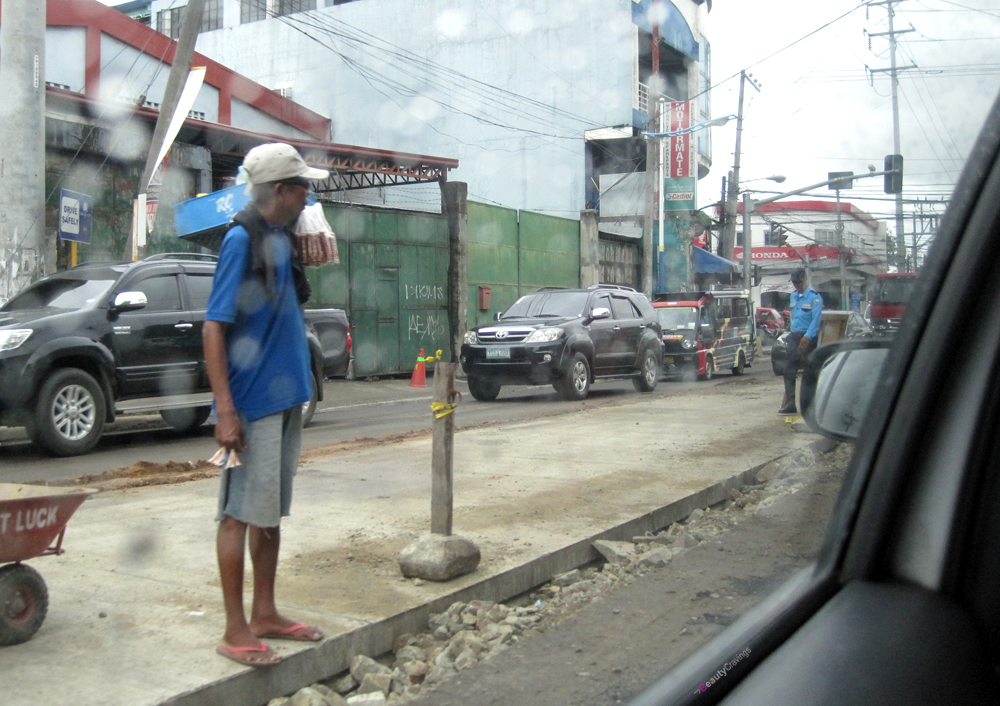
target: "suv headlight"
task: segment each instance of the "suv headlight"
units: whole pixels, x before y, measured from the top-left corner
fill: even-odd
[[[524,340],[525,343],[546,342],[551,342],[560,338],[564,332],[563,328],[555,327],[537,329],[530,333]]]
[[[31,329],[16,329],[12,330],[0,331],[0,351],[12,350],[17,348],[27,340],[33,332]]]
[[[475,331],[467,331],[464,336],[464,344],[478,344],[478,339],[477,335]]]
[[[681,346],[685,349],[691,349],[696,345],[694,340],[688,337],[684,337],[681,342]]]

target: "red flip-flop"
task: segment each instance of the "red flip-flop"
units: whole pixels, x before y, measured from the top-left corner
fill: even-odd
[[[271,666],[277,664],[282,661],[282,657],[269,649],[266,643],[262,642],[258,647],[235,647],[223,644],[218,645],[216,649],[217,653],[234,661],[242,665],[253,667],[258,667]],[[255,655],[266,655],[270,653],[268,659],[255,659]]]
[[[293,641],[316,642],[322,640],[325,636],[323,632],[317,628],[309,626],[303,623],[299,622],[277,631],[268,632],[257,636],[261,638],[290,640]],[[306,631],[304,635],[302,631]]]

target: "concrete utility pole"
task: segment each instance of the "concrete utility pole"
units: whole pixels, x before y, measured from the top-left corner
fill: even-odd
[[[163,97],[138,190],[138,194],[145,194],[154,171],[158,165],[156,160],[165,137],[166,132],[177,106],[191,67],[195,44],[200,30],[205,0],[189,0],[182,14],[182,24]],[[126,250],[127,254],[133,252],[132,243],[133,235],[130,235]],[[146,214],[143,212],[138,215],[145,220]]]
[[[899,118],[898,89],[898,72],[904,70],[917,67],[913,65],[902,67],[897,66],[896,51],[896,35],[910,32],[915,30],[894,30],[894,5],[904,0],[883,0],[878,2],[868,2],[869,6],[885,5],[888,13],[888,32],[880,33],[869,33],[868,37],[888,36],[890,52],[890,67],[888,71],[890,75],[894,155],[902,154],[901,149]],[[897,266],[900,271],[906,271],[906,247],[904,231],[903,193],[895,193],[895,218],[897,249]],[[871,69],[872,73],[887,71],[884,69]]]
[[[652,274],[654,254],[658,251],[658,239],[662,239],[662,232],[656,234],[657,241],[654,241],[654,219],[659,210],[657,200],[662,203],[662,182],[656,183],[660,173],[660,155],[661,147],[658,139],[652,138],[647,140],[646,165],[647,188],[642,257],[641,291],[651,298],[653,290],[653,278]],[[653,131],[659,123],[660,97],[659,54],[659,4],[657,0],[653,0],[651,10],[652,38],[651,56],[652,70],[648,80],[647,103],[647,131]],[[662,230],[662,222],[658,225]]]
[[[722,257],[732,261],[734,257],[736,224],[737,218],[737,203],[739,191],[739,178],[743,116],[744,88],[746,76],[745,72],[741,71],[739,97],[737,116],[737,127],[734,160],[734,166],[729,178],[727,199],[725,205],[726,214],[722,245]]]
[[[468,284],[467,251],[468,227],[467,182],[441,182],[442,210],[447,219],[449,235],[448,300],[448,315],[451,338],[450,344],[451,362],[458,362],[464,335],[468,328]]]
[[[10,298],[27,285],[55,268],[55,244],[45,236],[45,69],[46,0],[4,0],[0,17],[0,45],[4,49],[0,67],[0,158],[0,301]]]

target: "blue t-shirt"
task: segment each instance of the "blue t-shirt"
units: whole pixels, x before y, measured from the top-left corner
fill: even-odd
[[[265,246],[271,248],[277,265],[274,284],[275,294],[273,301],[268,301],[265,285],[251,270],[250,235],[243,226],[235,226],[228,231],[223,241],[207,307],[206,319],[227,323],[226,342],[230,391],[236,410],[251,421],[303,404],[311,398],[312,388],[309,351],[303,313],[296,294],[291,265],[291,246],[282,229],[271,227],[275,237],[268,237]]]

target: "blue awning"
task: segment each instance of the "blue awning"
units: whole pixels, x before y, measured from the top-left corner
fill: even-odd
[[[741,268],[739,263],[725,259],[699,247],[693,247],[693,255],[694,271],[699,274],[710,273],[728,274],[735,270],[740,272]]]

